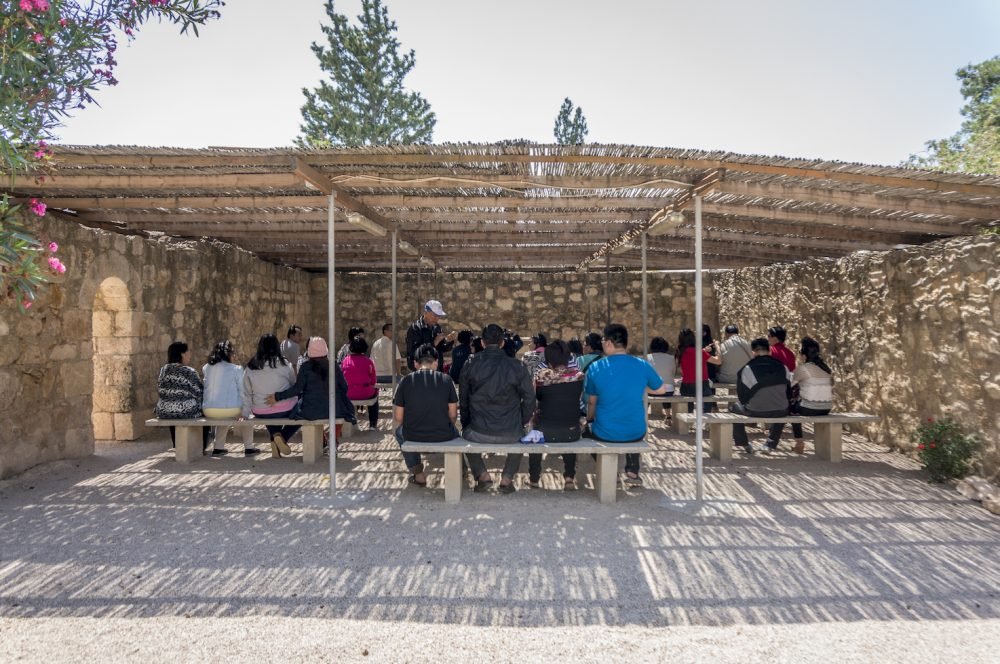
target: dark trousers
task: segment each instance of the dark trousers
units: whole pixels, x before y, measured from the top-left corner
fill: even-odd
[[[788,411],[749,412],[742,403],[735,402],[729,404],[728,411],[734,413],[751,417],[785,417]],[[783,422],[770,425],[767,441],[767,446],[773,449],[777,447],[784,426]],[[744,424],[733,424],[733,437],[735,445],[744,446],[749,446],[749,441]]]
[[[405,464],[409,470],[414,467],[421,464],[421,454],[414,452],[402,452]],[[395,438],[401,447],[405,441],[404,433],[401,425],[395,429],[394,434]],[[451,425],[451,439],[460,438],[460,435],[454,425]],[[440,441],[443,442],[450,442],[448,441]]]
[[[521,433],[514,433],[509,436],[497,436],[486,434],[482,434],[466,426],[462,433],[463,437],[470,442],[488,444],[510,444],[514,450],[520,447],[519,440]],[[505,461],[502,476],[509,479],[513,478],[519,470],[523,455],[520,451],[513,453],[507,453]],[[466,462],[473,475],[474,479],[478,480],[487,470],[481,453],[466,453]]]
[[[536,483],[540,480],[543,454],[528,454],[529,478],[531,482]],[[567,479],[575,479],[576,471],[577,454],[573,453],[561,454],[564,466],[563,477]]]
[[[640,466],[640,454],[636,453],[625,453],[625,472],[630,473],[639,474]],[[612,441],[603,439],[593,433],[592,429],[588,426],[582,437],[609,443],[622,443],[620,444],[633,443],[642,440],[642,438],[631,441]],[[592,458],[596,461],[598,455],[592,454]]]
[[[286,442],[302,427],[299,425],[287,425],[277,426],[267,425],[266,428],[268,432],[270,441],[273,441],[275,434],[280,433]],[[291,417],[292,410],[280,413],[264,414],[253,414],[256,419],[287,419]]]
[[[696,387],[696,383],[681,383],[680,388],[680,396],[693,397],[697,395]],[[702,384],[702,394],[705,396],[711,396],[715,393],[709,381],[705,380]],[[709,413],[715,404],[706,401],[703,405],[703,413]],[[695,404],[689,402],[688,407],[689,413],[694,411]]]
[[[820,410],[804,407],[800,405],[793,414],[797,414],[807,416],[821,416],[830,414],[830,409],[824,409]],[[803,437],[802,423],[791,423],[793,437],[800,439]]]
[[[202,427],[203,448],[207,448],[209,444],[209,436],[211,427]],[[175,447],[175,427],[173,426],[168,427],[171,440],[172,444],[172,448]]]

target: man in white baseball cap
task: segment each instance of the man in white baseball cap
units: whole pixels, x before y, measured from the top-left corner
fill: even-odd
[[[433,345],[439,354],[438,363],[438,371],[443,370],[443,364],[444,354],[450,351],[457,335],[455,331],[445,335],[438,324],[439,319],[447,316],[439,300],[429,300],[425,303],[423,314],[408,328],[406,336],[407,358],[407,364],[411,371],[416,370],[415,353],[421,345],[429,343]]]

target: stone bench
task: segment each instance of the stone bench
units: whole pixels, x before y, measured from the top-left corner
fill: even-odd
[[[601,503],[610,504],[616,501],[618,470],[618,456],[622,454],[648,452],[650,448],[645,441],[615,444],[588,439],[567,443],[522,444],[487,444],[473,443],[460,437],[447,442],[431,443],[405,441],[401,448],[405,452],[434,453],[444,454],[445,460],[444,479],[446,503],[460,502],[464,482],[462,462],[462,455],[467,453],[524,454],[564,454],[569,453],[597,455],[597,494]]]
[[[647,395],[647,413],[649,403],[661,403],[670,404],[671,408],[672,426],[674,433],[681,434],[686,433],[686,428],[689,424],[684,422],[682,416],[687,413],[687,405],[696,403],[697,398],[693,396],[669,395]],[[702,397],[705,403],[726,403],[736,401],[736,395],[714,395]]]
[[[261,419],[253,418],[244,420],[199,418],[193,419],[165,419],[154,418],[144,421],[147,427],[175,427],[175,458],[180,463],[192,463],[204,455],[203,439],[201,431],[203,427],[229,426],[250,424],[274,426],[293,425],[301,426],[303,445],[303,463],[318,463],[323,457],[323,430],[330,420],[270,419]],[[336,418],[334,424],[343,424],[344,419]]]
[[[782,423],[813,424],[815,432],[815,447],[817,456],[828,461],[836,463],[842,461],[842,429],[844,424],[872,422],[880,421],[880,417],[874,415],[859,413],[832,413],[822,416],[812,416],[792,415],[781,417],[766,417],[746,416],[734,413],[711,413],[703,415],[703,421],[709,425],[710,457],[724,461],[732,459],[733,439],[733,424],[742,424],[747,425],[757,423],[767,424]]]

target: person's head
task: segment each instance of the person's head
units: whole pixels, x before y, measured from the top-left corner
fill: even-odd
[[[800,348],[800,352],[807,362],[814,362],[818,359],[820,359],[820,345],[816,340],[807,336],[802,338]]]
[[[466,329],[459,332],[457,336],[457,340],[460,345],[469,345],[472,341],[474,336],[471,330]]]
[[[498,346],[503,342],[504,336],[504,330],[500,325],[494,324],[488,324],[483,330],[481,336],[484,346]]]
[[[391,323],[385,323],[382,327],[382,332],[383,336],[392,338],[393,327]]]
[[[546,335],[542,332],[538,332],[537,334],[530,337],[530,342],[532,345],[532,350],[543,349],[547,346],[548,342]]]
[[[352,339],[349,344],[349,350],[351,354],[362,355],[366,353],[369,347],[367,342],[364,337],[359,335]]]
[[[266,366],[273,368],[287,363],[280,350],[280,344],[277,337],[273,334],[267,333],[260,337],[254,358],[248,363],[248,367],[255,370],[263,369]]]
[[[725,328],[725,333],[727,338],[731,336],[739,334],[739,327],[735,324],[728,324]]]
[[[472,344],[473,353],[477,353],[483,351],[485,347],[481,336],[475,336],[472,340],[471,344]]]
[[[593,353],[602,353],[603,351],[602,340],[601,335],[595,332],[589,332],[585,338],[585,343],[588,350]]]
[[[779,343],[784,343],[787,337],[786,330],[781,326],[773,326],[768,329],[767,336],[768,341],[773,345]]]
[[[623,324],[611,323],[604,328],[603,339],[605,353],[608,353],[608,348],[623,349],[627,347],[628,341],[628,333],[627,329]]]
[[[544,357],[546,364],[553,369],[564,369],[568,364],[571,357],[568,345],[565,341],[557,339],[545,346]]]
[[[652,353],[669,353],[670,351],[668,342],[662,337],[657,336],[650,341],[649,352]]]
[[[751,349],[754,354],[760,356],[770,355],[770,345],[767,339],[760,337],[751,341]]]
[[[349,343],[359,336],[362,337],[364,336],[365,332],[364,328],[360,327],[351,327],[349,330],[348,339],[348,343]]]
[[[711,327],[707,324],[703,324],[702,328],[703,342],[706,346],[713,339],[712,334]]]
[[[189,353],[189,347],[184,341],[174,341],[168,346],[167,353],[167,363],[181,363],[186,364]]]
[[[214,365],[223,362],[231,362],[234,351],[233,347],[230,341],[226,340],[217,343],[207,358],[207,364]]]
[[[329,354],[328,346],[325,340],[321,337],[310,337],[307,346],[307,356],[311,359],[317,359],[327,357]]]
[[[578,357],[584,354],[583,346],[581,342],[578,338],[574,337],[568,342],[568,346],[569,350],[573,355]]]
[[[696,346],[696,338],[693,330],[689,328],[684,328],[679,331],[677,346],[677,353],[682,354],[687,348]]]
[[[437,367],[438,363],[439,354],[432,344],[428,343],[420,345],[415,352],[415,358],[416,362],[420,367],[425,369]]]
[[[446,314],[440,302],[436,300],[429,300],[425,303],[423,316],[426,323],[430,325],[436,324],[440,318],[446,317]]]
[[[287,338],[291,341],[295,343],[301,343],[303,335],[302,328],[296,325],[293,325],[288,328],[287,334]]]

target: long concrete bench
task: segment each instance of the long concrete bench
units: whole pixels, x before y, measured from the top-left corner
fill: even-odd
[[[485,453],[506,454],[511,453],[534,454],[564,454],[569,453],[597,455],[597,494],[601,503],[610,504],[616,501],[618,470],[618,456],[622,454],[648,452],[650,448],[645,441],[617,444],[585,439],[569,443],[521,444],[486,444],[472,443],[460,437],[447,442],[429,443],[405,441],[401,448],[405,452],[434,453],[444,454],[445,461],[444,478],[446,503],[456,503],[460,501],[464,484],[462,464],[462,455],[468,453]]]
[[[733,441],[733,424],[759,424],[790,423],[813,424],[815,432],[815,447],[817,456],[828,461],[836,463],[842,461],[842,430],[844,424],[875,422],[881,420],[878,416],[860,413],[833,413],[823,416],[804,416],[764,417],[746,416],[734,413],[712,413],[703,415],[703,421],[709,425],[710,457],[724,461],[732,459]]]
[[[668,395],[647,395],[647,399],[648,403],[661,403],[670,404],[671,408],[672,426],[674,433],[681,434],[686,433],[686,429],[688,424],[683,421],[681,416],[687,412],[687,405],[696,403],[696,396]],[[736,401],[736,395],[715,395],[713,396],[703,396],[704,403],[726,403]]]
[[[244,425],[297,425],[302,427],[303,451],[303,463],[311,464],[319,462],[323,456],[323,427],[329,424],[329,420],[271,419],[258,419],[254,418],[246,420],[197,418],[198,419],[165,419],[153,418],[145,421],[147,427],[175,427],[175,458],[180,463],[191,463],[204,456],[203,440],[201,429],[205,427]],[[344,419],[336,418],[334,424],[343,424]]]

